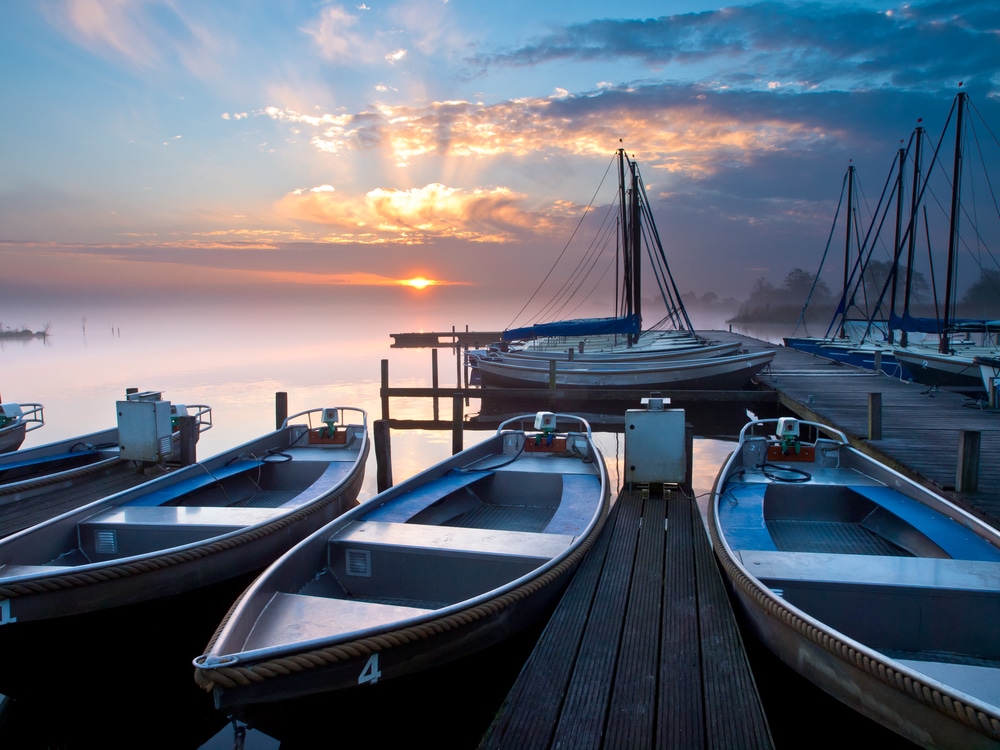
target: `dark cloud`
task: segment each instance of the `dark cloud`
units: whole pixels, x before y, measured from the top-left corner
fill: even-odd
[[[888,85],[907,88],[930,89],[955,85],[960,79],[996,86],[996,72],[1000,67],[1000,46],[997,42],[1000,8],[993,0],[951,1],[907,4],[893,10],[879,11],[845,4],[764,2],[752,5],[650,19],[600,19],[556,29],[516,49],[481,56],[474,61],[478,66],[532,66],[555,61],[590,62],[635,59],[656,70],[670,65],[683,66],[689,79],[699,63],[712,61],[712,79],[725,85],[754,86],[773,82],[800,87],[847,88]]]

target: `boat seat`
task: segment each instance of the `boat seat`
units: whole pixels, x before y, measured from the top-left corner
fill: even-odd
[[[331,538],[329,546],[329,565],[334,574],[352,597],[457,602],[502,585],[529,573],[567,550],[574,540],[572,535],[370,521],[350,522]]]
[[[583,533],[594,516],[595,500],[599,495],[601,479],[597,476],[582,474],[565,474],[562,478],[562,496],[556,511],[543,531],[548,534],[565,534],[578,536]]]
[[[298,642],[326,637],[332,632],[348,633],[388,625],[433,611],[423,608],[368,602],[350,599],[336,599],[298,594],[277,593],[268,603],[247,639],[244,649],[250,650],[293,642]]]
[[[93,561],[124,557],[196,542],[239,530],[255,524],[265,523],[288,512],[279,508],[166,506],[134,506],[126,505],[97,514],[78,524],[80,549]]]
[[[218,481],[244,473],[261,466],[263,461],[256,459],[237,461],[213,470],[209,473],[207,469],[193,470],[193,476],[168,485],[142,494],[137,498],[126,503],[127,507],[150,506],[160,506],[177,499],[196,490],[210,486]]]
[[[1000,563],[975,560],[742,550],[738,553],[748,571],[789,602],[831,627],[876,648],[918,653],[925,652],[972,654],[979,658],[1000,659],[1000,641],[995,634],[995,624],[1000,618]]]
[[[490,471],[473,471],[467,472],[451,471],[436,480],[422,484],[404,495],[394,498],[389,502],[376,508],[364,515],[366,519],[374,521],[403,523],[442,498],[453,492],[492,475]]]
[[[748,570],[759,579],[771,581],[802,581],[867,585],[880,585],[1000,592],[1000,563],[973,560],[822,553],[811,553],[758,550],[740,550],[739,554]]]

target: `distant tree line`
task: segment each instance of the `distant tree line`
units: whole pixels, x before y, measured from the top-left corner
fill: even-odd
[[[840,303],[840,291],[834,293],[825,281],[802,269],[796,267],[786,275],[781,285],[776,286],[764,277],[757,278],[747,299],[738,305],[737,314],[726,322],[732,323],[796,323],[802,314],[810,324],[831,321]],[[850,319],[885,319],[890,308],[891,287],[887,282],[893,265],[887,261],[874,261],[869,263],[861,283],[854,285],[856,291],[844,302]],[[967,289],[955,305],[955,316],[968,318],[1000,318],[1000,270],[983,269],[978,280]],[[909,282],[909,314],[918,317],[940,317],[941,311],[936,309],[945,295],[938,289],[936,304],[931,286],[920,271],[914,271]],[[904,282],[908,270],[903,266],[897,277],[895,312],[901,314],[904,303]]]

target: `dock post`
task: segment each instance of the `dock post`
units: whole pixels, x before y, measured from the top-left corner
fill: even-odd
[[[551,391],[556,389],[556,379],[557,363],[555,359],[549,361],[549,376],[548,387]]]
[[[284,423],[288,416],[288,409],[287,392],[275,392],[275,417],[276,429],[280,429]]]
[[[959,433],[958,460],[955,491],[975,493],[978,489],[978,480],[980,457],[981,433],[979,431],[961,429]]]
[[[463,394],[459,392],[452,395],[452,450],[453,454],[457,454],[463,450]]]
[[[432,387],[436,393],[439,385],[438,368],[438,351],[435,347],[432,351]],[[437,394],[433,398],[433,417],[434,421],[438,421],[439,417],[439,400]]]
[[[389,398],[387,394],[388,390],[388,359],[382,359],[381,362],[381,417],[384,421],[389,419]]]
[[[376,463],[377,492],[382,492],[392,486],[391,450],[390,443],[390,431],[388,419],[375,420],[373,427],[373,432]]]
[[[868,393],[868,440],[882,440],[882,395],[880,392]]]
[[[685,479],[681,486],[682,491],[689,497],[694,497],[693,484],[693,452],[694,429],[693,424],[689,422],[685,422]]]
[[[567,351],[567,360],[571,362],[575,360],[574,354],[575,350],[573,348],[569,348]]]
[[[187,415],[178,417],[179,437],[179,462],[181,466],[186,466],[191,465],[197,462],[196,455],[196,446],[198,435],[198,426],[196,416]]]
[[[881,350],[875,350],[874,355],[874,372],[878,373],[882,371],[882,354]]]

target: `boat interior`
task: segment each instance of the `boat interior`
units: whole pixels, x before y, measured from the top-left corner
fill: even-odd
[[[531,470],[539,459],[531,456],[493,470],[452,471],[359,513],[327,539],[320,573],[294,592],[273,595],[248,637],[245,650],[386,626],[477,597],[512,582],[567,552],[592,522],[602,497],[601,479],[578,458],[548,458],[546,470]]]
[[[1000,642],[993,627],[1000,617],[1000,549],[959,522],[933,510],[929,506],[855,470],[830,464],[788,461],[782,466],[763,464],[733,476],[719,502],[719,521],[727,542],[746,569],[770,591],[827,626],[927,674],[940,676],[968,693],[1000,704]]]
[[[113,560],[165,550],[202,541],[276,519],[294,509],[313,502],[343,481],[353,469],[355,454],[325,447],[304,445],[271,453],[262,458],[243,456],[224,465],[211,468],[203,464],[196,464],[172,474],[173,481],[157,481],[153,488],[141,487],[131,491],[119,502],[104,506],[85,517],[75,516],[49,528],[46,539],[36,541],[37,554],[57,553],[55,557],[39,564],[25,564],[25,547],[21,548],[18,562],[0,566],[0,575],[7,577]]]

